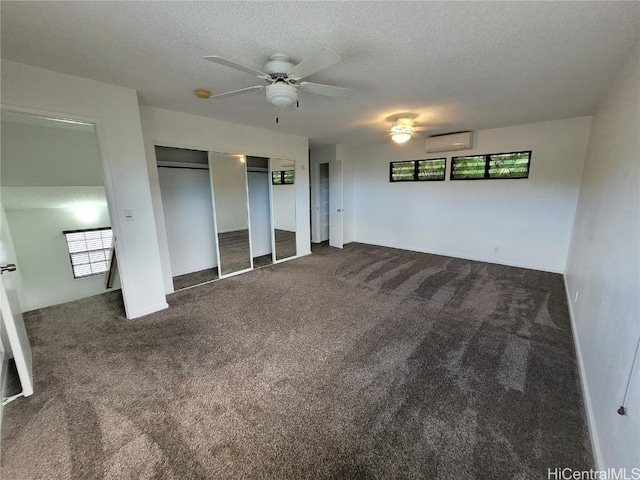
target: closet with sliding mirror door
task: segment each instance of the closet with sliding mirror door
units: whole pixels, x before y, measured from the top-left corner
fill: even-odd
[[[226,277],[247,271],[253,268],[251,241],[246,164],[246,156],[241,154],[232,154],[209,152],[209,170],[213,195],[214,222],[217,241],[218,268],[220,278]]]
[[[189,149],[156,146],[155,150],[170,262],[174,291],[218,279],[218,267],[211,187],[209,171],[208,152]]]
[[[160,146],[155,149],[174,291],[180,290],[262,267],[296,256],[295,162],[287,159],[273,158]]]
[[[272,240],[274,248],[274,261],[280,261],[297,256],[296,237],[296,207],[295,184],[295,161],[286,159],[270,158],[272,212],[272,223],[273,227]]]

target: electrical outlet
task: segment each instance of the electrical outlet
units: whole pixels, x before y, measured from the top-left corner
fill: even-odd
[[[579,294],[579,290],[576,290],[574,297],[574,303],[577,302]]]

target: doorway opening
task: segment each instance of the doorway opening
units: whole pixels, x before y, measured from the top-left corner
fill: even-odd
[[[10,276],[16,292],[21,313],[113,291],[121,297],[120,282],[115,266],[110,214],[105,191],[102,162],[95,128],[92,124],[6,111],[1,112],[2,157],[0,184],[2,190],[0,200],[2,219],[2,249],[14,258],[17,269]]]

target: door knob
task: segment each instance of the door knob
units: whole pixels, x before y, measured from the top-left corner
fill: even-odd
[[[17,268],[15,264],[8,264],[4,265],[0,265],[0,274],[7,272],[11,272],[16,271]]]

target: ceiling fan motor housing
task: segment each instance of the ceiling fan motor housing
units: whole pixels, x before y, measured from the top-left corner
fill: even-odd
[[[266,97],[269,102],[278,107],[288,107],[297,101],[298,96],[296,87],[288,84],[279,82],[266,86]]]
[[[282,77],[286,78],[289,71],[295,66],[286,55],[282,54],[275,54],[270,57],[270,61],[265,64],[262,70],[273,78],[278,77]]]

